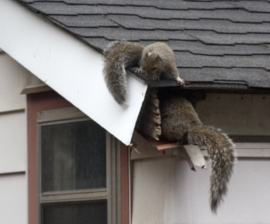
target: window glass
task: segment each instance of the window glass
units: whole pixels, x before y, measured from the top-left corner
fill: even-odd
[[[107,207],[106,202],[102,202],[83,203],[61,204],[55,204],[43,205],[42,208],[43,224],[87,224],[91,223],[96,224],[107,224]]]
[[[41,188],[42,192],[73,190],[101,188],[106,188],[106,131],[93,121],[80,121],[78,122],[63,123],[57,124],[41,126]]]

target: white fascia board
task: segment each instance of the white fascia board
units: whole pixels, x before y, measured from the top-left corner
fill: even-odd
[[[135,124],[143,102],[147,88],[147,86],[133,77],[128,77],[128,91],[129,93],[128,106],[121,106],[116,103],[107,89],[102,72],[103,68],[103,56],[82,42],[53,24],[32,12],[15,1],[5,0],[0,0],[0,47],[7,53],[27,69],[79,109],[126,145],[130,144]]]

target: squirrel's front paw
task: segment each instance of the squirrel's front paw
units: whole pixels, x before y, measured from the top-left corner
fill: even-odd
[[[184,80],[179,77],[177,77],[176,81],[178,81],[176,82],[182,86],[186,85],[185,84]]]
[[[145,71],[141,68],[134,68],[134,72],[138,74],[139,73],[143,73]]]
[[[150,78],[154,81],[159,81],[160,80],[159,76],[153,76]]]

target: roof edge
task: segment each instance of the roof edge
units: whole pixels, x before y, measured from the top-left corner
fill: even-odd
[[[81,41],[59,28],[53,25],[15,1],[5,0],[0,0],[0,45],[3,50],[42,81],[58,93],[126,145],[130,144],[133,132],[144,98],[147,89],[147,85],[132,77],[128,78],[129,100],[129,106],[121,106],[116,103],[107,88],[102,74],[103,66],[103,56],[99,53]]]

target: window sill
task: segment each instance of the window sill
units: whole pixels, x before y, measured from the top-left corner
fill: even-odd
[[[61,202],[88,201],[102,200],[106,200],[107,196],[107,190],[102,188],[99,189],[85,190],[68,191],[58,192],[50,192],[42,193],[40,196],[40,202],[44,204],[44,203]]]

